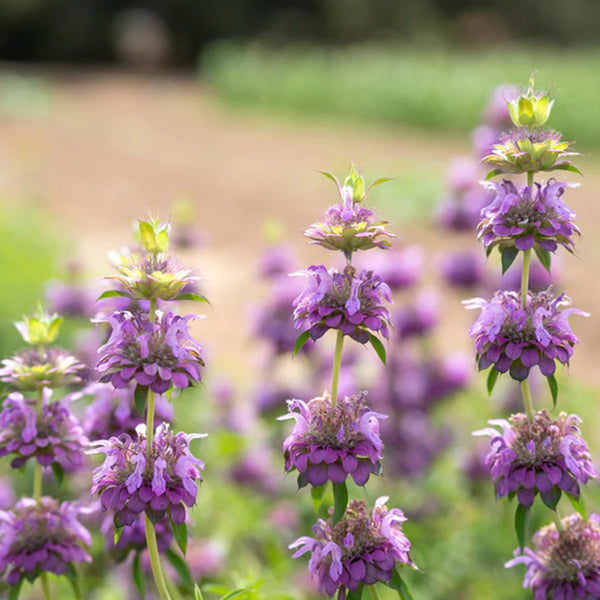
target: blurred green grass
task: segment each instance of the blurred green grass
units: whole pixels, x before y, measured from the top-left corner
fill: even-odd
[[[600,69],[600,49],[572,50],[516,47],[468,52],[454,49],[364,46],[329,49],[306,47],[271,50],[258,46],[242,46],[221,42],[205,53],[201,66],[201,74],[222,98],[237,105],[286,113],[293,116],[317,116],[390,125],[407,125],[436,130],[466,132],[477,124],[491,91],[499,84],[526,85],[531,72],[537,71],[536,85],[541,88],[551,88],[558,99],[553,110],[550,125],[562,131],[567,139],[573,139],[583,146],[600,144],[600,79],[596,76]]]

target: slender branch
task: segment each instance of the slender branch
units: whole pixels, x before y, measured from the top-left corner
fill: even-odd
[[[340,372],[342,352],[344,338],[344,334],[338,330],[337,334],[332,373],[331,390],[331,400],[333,405],[335,405],[337,398],[338,385]]]
[[[163,572],[159,553],[154,525],[147,515],[145,515],[145,529],[147,545],[151,563],[152,570],[157,589],[161,600],[171,600]]]

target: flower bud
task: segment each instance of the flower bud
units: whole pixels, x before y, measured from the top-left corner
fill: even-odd
[[[343,187],[350,187],[352,190],[352,200],[355,202],[361,202],[366,196],[365,192],[365,188],[364,179],[357,171],[355,165],[352,165],[350,173],[346,178],[343,183]]]
[[[518,97],[512,100],[508,100],[507,103],[511,118],[515,126],[532,128],[541,126],[545,124],[549,117],[554,100],[550,100],[549,93],[540,94],[535,92],[534,87],[534,78],[532,74],[529,83],[529,88],[525,94],[521,93]]]
[[[166,252],[169,244],[170,226],[168,223],[159,223],[158,219],[151,219],[148,221],[138,221],[138,233],[141,243],[145,250],[153,254],[158,254]]]
[[[43,312],[41,306],[39,306],[37,312],[30,316],[23,316],[23,321],[15,322],[15,326],[21,335],[24,341],[32,345],[45,345],[53,343],[57,338],[63,318],[56,314],[48,314]]]

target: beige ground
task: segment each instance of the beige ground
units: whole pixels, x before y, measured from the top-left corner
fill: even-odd
[[[262,233],[265,219],[279,219],[304,258],[327,262],[331,258],[323,251],[305,249],[300,232],[336,197],[332,186],[315,172],[320,168],[342,173],[351,159],[376,174],[393,176],[417,167],[421,172],[429,159],[437,175],[456,152],[468,153],[468,140],[394,130],[388,131],[328,124],[299,124],[250,116],[221,107],[195,81],[180,79],[150,79],[111,74],[45,76],[51,92],[47,106],[31,115],[0,111],[0,196],[7,202],[23,202],[35,197],[47,207],[90,269],[90,278],[106,274],[105,252],[129,242],[132,219],[151,213],[167,217],[174,200],[183,196],[193,199],[199,226],[208,234],[208,245],[190,257],[205,281],[214,308],[207,309],[208,319],[198,324],[198,336],[211,352],[214,369],[242,377],[251,370],[253,350],[246,337],[247,304],[260,298],[262,287],[255,282],[256,256],[263,244]],[[600,385],[598,366],[600,351],[600,205],[600,169],[588,155],[579,162],[586,175],[581,189],[571,194],[584,233],[577,258],[563,256],[566,286],[577,305],[593,313],[592,319],[572,321],[582,343],[571,365],[572,375]],[[465,315],[455,296],[445,298],[445,334],[440,344],[471,349],[465,330],[471,315]],[[454,241],[424,227],[394,222],[395,231],[406,242],[424,244],[433,254]]]

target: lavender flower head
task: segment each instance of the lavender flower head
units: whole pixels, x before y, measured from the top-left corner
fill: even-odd
[[[537,364],[543,376],[550,377],[555,373],[556,361],[567,365],[573,352],[573,347],[578,341],[569,326],[568,319],[571,314],[586,316],[590,315],[574,308],[567,308],[570,304],[570,299],[563,294],[555,298],[549,290],[541,293],[528,293],[525,310],[520,307],[520,293],[505,291],[497,291],[489,302],[481,298],[476,298],[463,302],[467,309],[482,309],[479,317],[469,330],[469,334],[474,340],[477,353],[478,369],[483,370],[492,365],[500,373],[510,372],[511,378],[521,381],[526,379],[531,368]]]
[[[574,222],[575,214],[567,206],[561,198],[566,188],[574,186],[550,178],[544,185],[536,183],[534,188],[526,186],[518,190],[512,181],[504,180],[502,184],[490,183],[490,188],[495,190],[495,199],[481,211],[481,220],[478,226],[478,235],[488,252],[497,244],[510,244],[523,251],[536,247],[554,253],[560,244],[572,253],[574,246],[573,236],[581,232]]]
[[[389,329],[390,315],[383,302],[392,302],[391,290],[379,275],[375,275],[372,271],[362,270],[358,275],[352,266],[346,266],[342,272],[317,264],[299,273],[307,278],[306,286],[302,292],[294,301],[294,327],[302,331],[308,329],[313,340],[319,339],[328,329],[336,329],[363,344],[369,341],[370,332],[379,333],[385,338],[389,338]]]
[[[533,536],[534,550],[526,547],[522,554],[515,550],[515,558],[505,564],[507,569],[521,563],[526,566],[526,570],[523,587],[531,589],[534,600],[545,600],[549,598],[556,600],[594,600],[600,597],[600,516],[593,514],[585,522],[579,514],[573,514],[562,520],[564,530],[559,533],[554,522],[540,530]]]
[[[381,497],[376,500],[372,515],[364,501],[352,500],[348,506],[344,515],[336,525],[332,526],[331,521],[319,520],[313,528],[315,537],[303,536],[290,545],[291,549],[299,548],[292,557],[296,558],[310,551],[309,571],[312,577],[318,581],[319,591],[333,597],[339,589],[338,599],[345,600],[347,591],[355,591],[360,584],[372,585],[378,582],[389,582],[397,566],[404,565],[415,566],[410,556],[411,544],[400,527],[406,519],[401,510],[395,508],[388,510],[385,505],[388,497]]]
[[[157,427],[152,453],[148,461],[146,451],[146,428],[143,424],[136,427],[137,439],[132,439],[129,435],[93,442],[91,452],[106,454],[105,462],[93,472],[92,493],[99,495],[103,509],[115,512],[115,526],[131,525],[140,513],[145,512],[155,522],[163,518],[168,511],[173,522],[180,524],[185,521],[186,513],[184,505],[191,507],[196,502],[197,487],[204,464],[190,453],[189,445],[191,440],[206,437],[201,434],[172,433],[167,423]]]
[[[50,402],[51,389],[45,388],[43,392],[41,415],[38,412],[35,403],[17,392],[9,394],[0,413],[0,456],[15,455],[11,463],[12,468],[19,468],[31,458],[37,460],[39,464],[46,467],[57,464],[68,472],[72,472],[82,465],[85,457],[84,450],[88,443],[82,427],[77,419],[68,408],[68,403],[81,394],[75,394],[66,397],[61,401]]]
[[[172,385],[177,388],[185,388],[201,380],[200,367],[205,365],[202,356],[202,349],[191,336],[188,330],[188,321],[195,316],[189,315],[184,317],[156,310],[156,320],[152,323],[147,314],[141,313],[133,314],[127,311],[116,312],[105,320],[113,327],[109,341],[98,350],[99,356],[97,367],[102,382],[111,382],[116,389],[126,387],[133,380],[159,394],[166,392]]]
[[[441,258],[439,266],[441,274],[447,283],[453,287],[471,289],[483,284],[485,277],[485,273],[484,262],[479,253],[467,250],[463,251],[448,252]]]
[[[379,425],[378,420],[386,417],[369,409],[365,402],[366,392],[352,397],[342,397],[333,405],[329,395],[315,398],[307,403],[300,400],[288,400],[289,413],[278,419],[295,419],[295,425],[283,444],[286,471],[298,470],[299,474],[298,482],[300,487],[309,483],[313,486],[321,485],[330,480],[335,484],[342,484],[350,474],[357,485],[365,485],[372,473],[380,473],[383,446],[379,434]]]
[[[362,268],[368,268],[380,275],[392,291],[398,291],[410,288],[416,284],[420,279],[423,273],[424,257],[423,249],[417,246],[408,246],[400,248],[391,248],[389,252],[381,253],[375,253],[363,259],[359,256],[354,263]]]
[[[501,428],[501,432],[493,428],[485,428],[474,435],[491,435],[490,451],[485,460],[496,488],[496,497],[501,497],[516,493],[519,503],[527,507],[531,506],[538,491],[543,502],[553,508],[554,499],[563,491],[578,499],[580,492],[579,484],[586,484],[589,478],[595,478],[597,474],[587,446],[581,435],[578,425],[580,421],[579,416],[562,413],[554,421],[546,410],[536,412],[531,423],[523,413],[512,415],[509,421],[502,419],[489,421],[490,424]]]
[[[77,520],[81,510],[74,504],[67,502],[60,504],[53,498],[43,496],[39,503],[30,498],[21,499],[12,511],[0,511],[0,572],[10,586],[17,586],[24,577],[32,581],[43,572],[51,572],[58,575],[63,574],[72,563],[90,562],[91,558],[82,546],[89,546],[91,542],[91,534]]]

